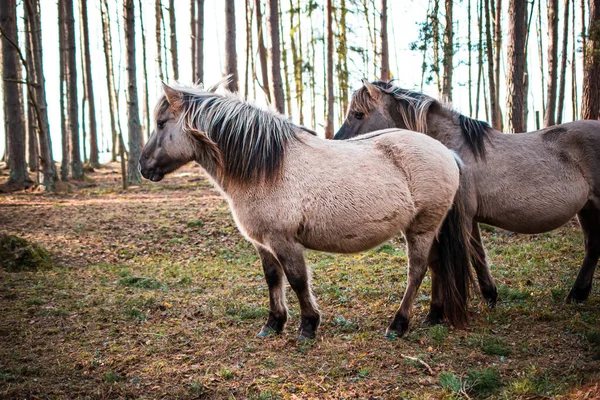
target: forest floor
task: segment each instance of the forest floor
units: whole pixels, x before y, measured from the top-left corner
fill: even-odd
[[[52,194],[29,191],[0,196],[0,233],[15,235],[40,244],[51,252],[55,267],[10,273],[0,268],[0,398],[148,398],[268,399],[515,398],[600,398],[600,286],[597,280],[589,300],[582,304],[564,304],[564,298],[577,273],[583,254],[582,236],[576,220],[549,234],[517,235],[484,225],[484,242],[501,295],[497,307],[489,310],[478,296],[471,301],[472,321],[466,330],[457,330],[443,326],[426,327],[422,322],[428,308],[430,281],[426,278],[416,302],[410,333],[398,340],[387,340],[383,334],[401,300],[406,284],[406,255],[402,237],[362,254],[342,255],[307,252],[307,261],[314,271],[314,290],[322,311],[322,323],[316,340],[297,343],[295,336],[300,309],[291,289],[287,291],[291,318],[284,334],[263,339],[256,337],[267,316],[268,297],[260,262],[253,248],[239,235],[224,200],[203,176],[199,167],[188,166],[157,184],[147,182],[123,192],[120,188],[119,168],[115,163],[88,174],[85,182],[63,186],[61,193]],[[1,171],[0,184],[6,180],[6,171]]]

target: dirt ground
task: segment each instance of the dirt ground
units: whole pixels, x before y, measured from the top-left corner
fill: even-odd
[[[224,200],[196,166],[188,166],[157,184],[144,181],[143,186],[121,190],[118,164],[108,165],[88,174],[85,181],[63,184],[58,194],[32,190],[0,195],[0,234],[16,235],[43,246],[52,253],[53,268],[16,272],[0,271],[0,398],[97,398],[320,399],[463,398],[524,399],[543,398],[600,399],[600,295],[597,272],[591,298],[583,304],[563,304],[583,257],[583,239],[576,220],[551,233],[531,236],[514,234],[484,225],[482,229],[490,263],[499,287],[501,301],[491,310],[477,296],[471,301],[472,321],[467,329],[458,330],[445,326],[426,327],[422,322],[428,309],[430,285],[427,277],[416,303],[410,333],[398,340],[387,340],[383,333],[401,299],[406,283],[406,256],[402,237],[363,254],[341,255],[307,252],[307,261],[313,270],[315,294],[322,310],[322,323],[316,341],[298,342],[294,339],[300,313],[294,294],[288,289],[290,319],[284,334],[263,339],[255,337],[267,317],[268,297],[260,263],[253,249],[238,233]],[[7,180],[6,171],[1,170],[0,185]]]

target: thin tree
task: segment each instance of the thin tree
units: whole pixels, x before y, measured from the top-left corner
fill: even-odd
[[[245,10],[246,34],[246,46],[245,59],[244,82],[244,99],[248,100],[249,90],[250,63],[251,58],[252,48],[252,12],[250,8],[249,0],[245,0]]]
[[[239,87],[238,79],[237,62],[236,39],[235,8],[235,0],[225,0],[225,15],[226,19],[225,23],[226,27],[225,42],[226,74],[231,77],[227,86],[230,91],[237,92]]]
[[[66,26],[66,0],[58,0],[58,6],[59,10],[58,14],[59,24],[59,61],[60,99],[61,121],[61,141],[62,157],[60,171],[61,169],[61,180],[65,182],[69,180],[69,160],[71,156],[70,151],[70,142],[69,137],[70,133],[68,127],[68,115],[66,110],[67,96],[67,60],[68,56]]]
[[[495,79],[493,50],[492,39],[492,32],[491,23],[492,13],[490,9],[490,3],[494,0],[484,0],[485,6],[485,16],[486,44],[488,67],[489,100],[490,108],[491,112],[492,126],[496,129],[500,130],[502,125],[501,118],[498,111],[499,111],[496,85]]]
[[[561,65],[560,70],[558,102],[556,120],[557,125],[562,123],[564,107],[564,102],[566,87],[567,51],[568,53],[568,39],[569,11],[570,7],[569,0],[564,0],[563,38],[561,53]]]
[[[333,70],[333,32],[332,21],[333,15],[332,4],[332,0],[327,0],[326,17],[327,56],[326,70],[327,80],[327,106],[325,132],[325,139],[332,139],[334,132],[333,126],[334,116],[334,103]]]
[[[173,73],[173,77],[176,81],[179,79],[178,56],[177,47],[176,24],[175,11],[174,0],[169,0],[169,12],[170,34],[170,46],[172,62]]]
[[[40,163],[43,174],[43,185],[48,192],[54,190],[54,185],[56,174],[53,158],[46,99],[45,88],[45,79],[43,71],[43,57],[41,37],[40,9],[39,0],[25,0],[25,12],[27,13],[30,26],[31,45],[33,54],[34,74],[36,84],[34,88],[35,92],[35,99],[38,122],[39,156]]]
[[[18,43],[16,17],[16,5],[15,0],[6,0],[0,10],[0,26],[3,32],[1,41],[2,45],[2,65],[4,86],[3,95],[4,104],[5,126],[9,146],[8,151],[10,155],[9,160],[10,173],[8,183],[17,187],[24,187],[30,180],[27,172],[25,126],[21,97],[17,94],[19,90],[19,64],[16,46],[11,45]]]
[[[387,24],[388,20],[387,15],[387,0],[381,0],[381,7],[380,20],[381,26],[380,30],[381,46],[381,80],[386,81],[390,81],[389,54]]]
[[[194,80],[198,83],[202,83],[204,79],[204,0],[197,0],[197,8],[196,28],[195,32],[196,34],[195,49],[196,53],[195,62],[195,71]]]
[[[348,12],[345,0],[340,0],[340,4],[339,8],[340,12],[340,17],[338,25],[338,33],[337,47],[338,63],[337,68],[338,84],[340,96],[340,107],[342,111],[339,117],[343,116],[348,107],[349,95],[348,97],[349,89],[349,85],[348,81],[349,75],[348,71],[347,56],[348,45],[347,38],[347,33],[346,16]],[[388,74],[388,80],[390,79],[389,72]],[[388,63],[388,73],[389,71],[389,61]],[[389,50],[388,52],[388,60],[389,58]],[[386,36],[386,42],[387,40],[387,34]]]
[[[433,12],[430,17],[431,21],[433,52],[433,61],[432,70],[435,76],[438,93],[441,93],[441,86],[440,71],[439,64],[440,66],[439,55],[439,0],[433,0],[434,4]]]
[[[291,88],[289,80],[289,72],[287,58],[287,49],[285,39],[285,35],[280,35],[281,44],[280,42],[281,55],[283,66],[284,73],[283,76],[284,102],[287,107],[287,115],[292,116],[291,92]],[[279,22],[279,32],[284,32],[283,25],[283,21],[281,7],[281,3],[278,4]]]
[[[443,49],[443,65],[444,69],[443,74],[442,97],[445,101],[452,102],[452,85],[453,63],[454,44],[453,17],[453,0],[446,0],[445,5],[446,19],[445,23]]]
[[[196,29],[197,25],[196,18],[196,0],[190,0],[190,20],[191,42],[191,55],[192,77],[196,77]]]
[[[104,54],[105,62],[107,87],[109,106],[109,113],[111,125],[112,161],[116,161],[117,147],[121,141],[117,132],[117,127],[115,101],[114,76],[113,69],[112,46],[111,34],[107,0],[102,0],[101,5],[101,10]],[[125,175],[123,175],[123,181],[125,181]]]
[[[271,93],[268,75],[269,75],[269,71],[267,61],[267,50],[264,43],[263,30],[262,18],[261,5],[261,0],[255,0],[255,12],[257,24],[257,31],[258,51],[261,68],[261,73],[262,81],[261,86],[266,97],[268,102],[271,103]]]
[[[316,76],[315,69],[313,63],[305,63],[309,69],[309,83],[310,87],[311,109],[311,127],[314,129],[316,125]],[[309,0],[308,9],[309,18],[310,22],[310,57],[313,61],[316,57],[315,44],[317,39],[314,34],[315,30],[314,31],[313,11],[318,8],[318,4],[314,0]]]
[[[557,56],[558,44],[558,0],[549,0],[547,14],[548,12],[548,83],[546,108],[544,118],[544,126],[546,127],[554,125],[556,121],[556,110],[557,80],[558,58]]]
[[[162,24],[163,20],[162,7],[161,0],[155,0],[155,30],[156,52],[156,61],[160,80],[164,81],[163,65],[162,58]]]
[[[136,76],[135,37],[135,25],[134,4],[133,0],[124,0],[124,10],[127,60],[127,70],[128,84],[127,89],[128,111],[128,137],[129,153],[127,173],[129,185],[137,185],[141,184],[141,175],[138,167],[139,159],[141,152],[141,130],[139,118],[139,113]]]
[[[581,111],[583,119],[600,119],[600,0],[589,0],[589,15],[588,34],[586,40],[586,58],[584,62],[583,93]]]
[[[538,0],[538,10],[537,14],[538,16],[537,21],[538,55],[540,68],[541,90],[542,111],[545,115],[546,104],[545,91],[546,90],[545,83],[545,76],[543,48],[542,35],[542,21],[541,4],[541,0]]]
[[[494,93],[497,118],[498,122],[498,129],[502,131],[503,129],[503,121],[500,103],[500,75],[501,65],[502,43],[502,0],[496,0],[497,2],[494,9],[494,1],[491,0],[492,12],[495,13],[494,22],[494,46],[495,44],[494,53],[494,80],[496,92]]]
[[[571,2],[572,8],[571,12],[572,16],[571,22],[572,26],[571,35],[572,35],[571,40],[572,44],[571,49],[571,89],[572,109],[572,113],[573,119],[576,119],[578,115],[578,101],[577,97],[578,89],[577,81],[576,58],[576,48],[575,13],[576,2],[574,0]]]
[[[303,93],[302,70],[302,63],[303,59],[301,49],[301,36],[299,36],[299,40],[297,42],[297,35],[301,33],[300,26],[300,7],[295,8],[293,0],[290,0],[290,8],[289,12],[290,18],[290,29],[291,27],[290,35],[293,64],[294,77],[296,101],[296,105],[299,112],[299,121],[302,126],[303,124]],[[298,15],[297,23],[296,25],[294,15]]]
[[[38,121],[36,113],[35,97],[31,95],[34,91],[28,86],[35,85],[36,80],[31,39],[31,25],[28,14],[24,12],[25,41],[26,63],[25,67],[26,71],[28,95],[27,108],[27,149],[29,171],[34,172],[39,172],[38,151],[38,141],[37,137],[38,125]],[[39,173],[36,177],[36,184],[39,184],[37,177]]]
[[[475,111],[475,117],[479,119],[480,100],[482,80],[483,70],[483,17],[483,2],[486,0],[478,0],[478,9],[477,18],[478,30],[477,53],[478,53],[477,60],[478,65],[476,90]],[[486,110],[487,113],[487,107]]]
[[[472,34],[471,11],[471,0],[467,0],[467,38],[468,60],[468,84],[467,82],[468,90],[469,112],[469,116],[472,116],[473,110],[472,87]]]
[[[511,133],[526,132],[525,108],[524,101],[527,95],[524,83],[525,75],[526,53],[527,19],[527,0],[510,0],[508,11],[508,45],[507,86],[508,90],[506,102],[507,112],[507,131]]]
[[[271,62],[270,75],[270,80],[272,84],[272,91],[271,98],[275,107],[280,113],[284,113],[285,108],[283,86],[281,75],[281,56],[279,34],[279,23],[278,0],[268,0],[268,5],[267,9],[268,17],[268,28],[271,39],[271,45],[269,49],[269,54]]]
[[[81,24],[83,29],[84,67],[84,75],[86,84],[85,86],[88,105],[88,110],[90,141],[90,165],[94,168],[99,167],[99,155],[97,133],[97,128],[95,112],[95,105],[92,80],[91,71],[91,61],[89,35],[87,1],[80,1]]]
[[[141,0],[138,0],[139,8],[141,37],[142,41],[142,61],[144,80],[144,104],[145,126],[145,131],[148,139],[152,130],[150,120],[149,97],[148,77],[147,64],[146,43],[146,39],[144,25],[142,2]],[[142,134],[142,137],[146,136]]]

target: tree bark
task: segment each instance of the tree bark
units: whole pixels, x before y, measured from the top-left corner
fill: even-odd
[[[198,83],[203,83],[204,79],[204,0],[197,0],[196,37],[196,42],[195,81]]]
[[[196,74],[196,29],[197,25],[196,18],[197,18],[196,13],[196,0],[190,0],[190,20],[191,42],[191,57],[192,77],[195,78]]]
[[[497,102],[498,102],[494,68],[494,63],[491,22],[492,14],[490,8],[490,2],[494,0],[484,0],[485,4],[485,14],[486,18],[485,22],[486,38],[486,46],[488,62],[488,76],[490,107],[491,112],[492,126],[496,129],[500,130],[502,125],[501,118],[498,112],[499,108]]]
[[[137,93],[136,70],[134,3],[133,0],[124,0],[124,10],[127,62],[128,90],[127,89],[128,101],[128,138],[129,152],[127,173],[129,185],[137,185],[141,184],[141,175],[138,167],[141,150],[141,131],[139,117],[138,97]]]
[[[281,75],[281,56],[279,34],[279,23],[278,0],[268,0],[268,27],[271,40],[271,46],[269,49],[269,54],[271,62],[271,72],[270,80],[272,84],[272,91],[271,98],[275,107],[280,113],[284,113],[285,109],[283,87]]]
[[[14,0],[6,0],[0,10],[0,25],[4,33],[1,40],[2,46],[2,57],[4,88],[3,93],[6,136],[7,134],[9,149],[8,147],[10,173],[8,183],[23,188],[30,180],[27,172],[26,157],[26,130],[21,99],[19,95],[19,76],[18,71],[20,67],[16,49],[10,42],[17,44],[16,4]]]
[[[59,16],[59,49],[60,53],[59,57],[60,77],[60,98],[61,120],[61,146],[62,150],[61,171],[61,180],[66,182],[69,178],[69,161],[71,156],[70,151],[70,142],[69,137],[70,133],[68,127],[68,116],[66,108],[67,98],[67,77],[68,73],[67,68],[68,50],[66,34],[66,4],[65,0],[58,0]]]
[[[169,0],[169,11],[170,33],[170,39],[172,64],[173,72],[173,76],[174,80],[179,80],[178,57],[177,47],[176,24],[175,11],[174,0]]]
[[[146,39],[144,25],[143,20],[143,14],[142,1],[138,0],[139,8],[140,22],[142,45],[142,52],[144,83],[144,105],[145,123],[145,127],[146,135],[142,134],[142,138],[147,137],[148,139],[152,131],[151,126],[150,117],[149,102],[149,98],[148,75],[147,66],[146,43]]]
[[[381,80],[386,81],[390,81],[389,54],[388,36],[387,27],[387,0],[381,0],[381,12],[380,16],[381,26],[380,30],[381,46]]]
[[[432,69],[436,79],[436,85],[438,93],[441,93],[442,89],[441,84],[440,74],[439,49],[439,0],[433,0],[434,4],[434,8],[431,17],[432,20],[431,25],[432,33],[433,55],[433,64]]]
[[[283,27],[282,20],[281,3],[278,4],[279,22],[280,42],[281,55],[283,66],[284,73],[283,78],[284,102],[287,107],[287,114],[291,119],[292,117],[291,90],[290,86],[289,77],[289,72],[287,58],[287,49],[285,41],[285,36],[280,33],[284,32]]]
[[[84,73],[86,84],[86,92],[88,104],[88,110],[90,141],[90,165],[94,168],[99,167],[99,155],[97,133],[97,128],[95,112],[95,105],[91,72],[91,61],[89,37],[88,17],[87,8],[87,1],[80,1],[81,9],[81,16],[83,31],[83,38],[85,65]]]
[[[326,103],[327,111],[326,115],[325,136],[326,139],[332,139],[334,132],[333,126],[334,116],[334,103],[333,70],[333,32],[332,21],[333,15],[332,4],[332,0],[327,0],[326,17],[327,59],[327,66],[326,70],[327,80],[327,99]]]
[[[549,0],[548,5],[548,84],[546,108],[544,118],[544,126],[547,127],[555,124],[557,88],[557,79],[558,59],[557,55],[558,45],[558,18],[557,14],[558,10],[558,0]]]
[[[35,85],[37,81],[35,76],[35,72],[31,36],[31,25],[28,14],[25,11],[24,16],[25,38],[27,82],[26,87],[28,91],[27,114],[27,140],[28,144],[27,149],[29,171],[34,172],[39,171],[38,142],[37,138],[38,124],[38,119],[36,118],[35,99],[31,94],[35,92],[29,87]]]
[[[446,15],[443,50],[444,54],[443,59],[443,65],[444,69],[443,74],[442,97],[444,101],[451,102],[452,100],[452,85],[453,63],[453,54],[454,50],[453,41],[454,34],[453,33],[453,0],[445,0]]]
[[[232,92],[237,92],[239,88],[237,65],[236,37],[235,10],[235,0],[225,0],[226,31],[225,39],[226,45],[226,63],[226,75],[230,76],[230,80],[228,84],[228,89]]]
[[[339,10],[340,8],[339,34],[338,41],[338,63],[339,67],[337,72],[340,97],[340,107],[342,111],[341,115],[342,117],[348,108],[349,94],[349,88],[348,79],[349,77],[347,61],[347,53],[348,49],[346,16],[348,11],[346,5],[346,0],[341,0]],[[389,50],[385,50],[388,52],[388,76],[387,80],[391,79],[391,76],[389,72]],[[387,43],[387,32],[386,35],[386,49],[390,49]],[[386,16],[386,22],[387,20],[387,14]]]
[[[156,0],[155,5],[155,27],[156,53],[156,59],[160,82],[165,80],[163,71],[162,52],[162,20],[163,22],[162,5],[161,0]]]
[[[117,131],[116,113],[114,96],[115,92],[114,87],[114,81],[112,53],[112,45],[108,9],[106,0],[102,0],[101,5],[101,10],[103,34],[103,41],[105,62],[108,97],[109,105],[109,112],[111,125],[112,161],[116,161],[117,149],[119,142]]]
[[[271,101],[271,93],[269,81],[269,71],[267,61],[267,51],[264,43],[263,28],[262,19],[261,4],[261,0],[255,0],[255,12],[257,24],[257,30],[258,50],[261,69],[262,82],[261,86],[269,103],[273,102]]]
[[[586,41],[586,58],[584,62],[583,93],[581,111],[582,115],[582,119],[600,119],[600,0],[589,0],[589,18],[588,31]]]
[[[495,60],[494,61],[494,82],[496,91],[495,94],[495,101],[498,124],[498,130],[503,131],[503,123],[502,112],[500,104],[500,77],[502,46],[502,22],[501,18],[502,14],[502,0],[496,0],[494,23],[494,42],[495,46],[494,53]],[[493,0],[491,0],[493,5]]]
[[[525,52],[527,29],[527,0],[510,0],[508,12],[509,19],[508,24],[508,45],[507,54],[508,58],[507,73],[507,86],[508,90],[506,103],[507,111],[507,132],[511,133],[526,132],[525,108],[524,101],[527,95],[524,84],[525,74]]]
[[[569,8],[570,7],[569,0],[565,0],[564,3],[563,39],[562,44],[561,62],[559,84],[558,90],[559,90],[557,111],[556,118],[556,123],[561,124],[563,119],[564,103],[565,98],[566,82],[567,57],[568,45]]]

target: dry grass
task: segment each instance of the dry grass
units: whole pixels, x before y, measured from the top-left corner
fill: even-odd
[[[21,193],[0,197],[0,233],[13,234],[42,245],[53,253],[55,268],[17,272],[0,272],[0,398],[253,398],[257,399],[330,398],[530,398],[559,395],[570,398],[597,397],[600,375],[600,291],[596,285],[587,303],[567,306],[562,301],[574,279],[583,255],[582,236],[575,221],[549,234],[533,236],[515,235],[492,228],[483,229],[492,269],[502,291],[497,309],[488,310],[479,298],[472,301],[473,320],[468,329],[459,331],[446,327],[426,327],[421,323],[428,308],[429,281],[425,282],[416,304],[411,333],[396,342],[385,339],[383,333],[400,301],[405,286],[406,260],[401,238],[372,251],[354,255],[335,255],[309,252],[306,257],[314,272],[314,289],[324,316],[317,340],[300,344],[294,340],[299,313],[296,298],[288,292],[291,318],[284,335],[262,339],[255,338],[267,315],[267,291],[257,255],[237,232],[224,201],[200,176],[199,169],[191,167],[159,184],[148,184],[123,192],[119,190],[117,168],[108,167],[90,175],[96,186],[74,188],[63,194]],[[401,355],[425,361],[431,371],[421,363]]]

